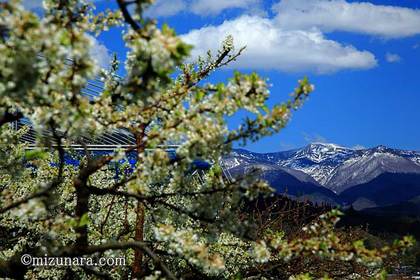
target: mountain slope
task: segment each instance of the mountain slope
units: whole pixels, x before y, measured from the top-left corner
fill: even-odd
[[[333,205],[339,204],[339,198],[335,193],[319,185],[311,176],[299,171],[268,164],[263,164],[252,164],[241,166],[237,166],[229,170],[233,177],[240,176],[247,174],[252,170],[258,170],[258,177],[266,181],[275,189],[277,193],[300,199],[308,199],[314,202],[321,203],[327,203]]]
[[[336,167],[325,186],[338,193],[339,193],[353,186],[366,183],[385,173],[394,173],[398,174],[411,173],[420,173],[420,166],[408,159],[400,156],[396,153],[385,152],[375,149],[364,152],[347,160],[340,165]]]

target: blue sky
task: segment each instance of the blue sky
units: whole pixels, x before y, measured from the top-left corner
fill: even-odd
[[[385,1],[305,0],[159,0],[147,13],[158,18],[159,23],[168,23],[188,42],[196,45],[193,56],[205,53],[206,49],[216,49],[226,34],[232,34],[237,45],[248,45],[245,54],[231,67],[215,74],[209,81],[227,81],[235,68],[244,72],[257,71],[272,83],[270,105],[284,101],[302,76],[307,75],[315,86],[316,90],[305,105],[295,113],[288,127],[278,134],[247,145],[247,149],[259,152],[279,151],[303,146],[311,142],[329,142],[351,147],[373,147],[381,144],[395,148],[420,150],[420,80],[419,76],[420,56],[420,1],[414,0]],[[97,39],[94,51],[98,57],[104,61],[114,52],[124,61],[126,51],[120,37],[120,30],[115,30],[102,35]],[[96,4],[99,10],[115,6],[114,1],[96,0]],[[233,128],[239,124],[243,116],[238,116],[229,120],[229,126]],[[38,1],[26,0],[26,4],[34,7]]]

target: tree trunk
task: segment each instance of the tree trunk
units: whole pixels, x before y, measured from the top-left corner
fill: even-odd
[[[135,231],[135,241],[144,241],[144,231],[145,211],[144,206],[142,202],[138,202],[137,207],[137,215]],[[135,256],[132,270],[133,274],[133,278],[141,279],[142,273],[143,253],[141,249],[135,249]]]
[[[144,242],[144,234],[145,212],[145,208],[142,202],[138,201],[136,212],[137,213],[135,229],[135,241]],[[140,279],[142,277],[143,267],[143,251],[137,247],[135,250],[135,255],[134,262],[132,268],[132,278],[136,279]],[[141,124],[139,127],[139,133],[136,134],[137,158],[137,164],[141,164],[140,161],[140,154],[145,151],[145,144],[143,140],[145,133],[146,124]]]

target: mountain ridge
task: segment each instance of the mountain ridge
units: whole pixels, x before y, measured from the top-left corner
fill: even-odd
[[[339,173],[343,174],[343,165],[348,164],[347,168],[353,167],[352,173],[355,173],[354,168],[355,163],[361,165],[364,169],[367,164],[373,170],[381,169],[377,173],[373,174],[367,178],[363,178],[355,183],[354,185],[367,182],[385,172],[396,173],[420,173],[420,152],[388,148],[382,145],[366,149],[360,149],[348,148],[334,144],[318,143],[312,143],[302,148],[279,152],[265,153],[259,153],[253,152],[243,149],[234,149],[231,155],[223,160],[228,169],[241,164],[248,164],[258,162],[268,163],[301,171],[311,176],[321,185],[338,193],[344,191],[336,186],[345,184],[347,188],[352,186],[352,182],[346,183],[344,179],[340,180]]]
[[[383,205],[375,202],[375,197],[370,197],[369,188],[377,187],[378,182],[384,183],[383,179],[374,181],[384,175],[395,184],[395,203],[399,203],[410,197],[399,197],[398,188],[404,189],[407,184],[406,180],[413,180],[408,183],[414,188],[413,195],[420,194],[420,152],[388,148],[382,145],[371,148],[361,149],[347,148],[336,144],[312,143],[299,149],[268,153],[257,153],[242,149],[234,149],[231,154],[222,159],[223,166],[229,170],[241,170],[242,173],[251,167],[265,166],[265,173],[261,177],[269,177],[269,183],[273,185],[281,192],[286,188],[287,183],[281,181],[281,179],[290,176],[301,182],[301,187],[306,196],[315,196],[314,200],[325,199],[329,202],[335,200],[337,204],[347,203],[340,195],[344,193],[346,198],[351,197],[349,203],[355,203],[361,208],[375,207]],[[299,184],[293,181],[293,191],[295,195],[299,192]],[[327,192],[323,192],[322,188],[326,189],[335,193],[336,197]],[[347,190],[351,192],[357,192],[357,196],[351,196]],[[386,191],[392,191],[392,186],[387,185]],[[274,174],[277,173],[287,173],[287,175]],[[270,172],[266,171],[269,166]]]

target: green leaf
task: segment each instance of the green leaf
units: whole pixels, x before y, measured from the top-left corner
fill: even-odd
[[[88,225],[90,223],[90,219],[89,218],[88,213],[84,213],[80,219],[78,226],[78,227],[82,227]]]
[[[198,91],[196,94],[196,98],[198,102],[199,101],[203,99],[205,95],[206,94],[202,91]]]
[[[260,108],[267,114],[270,112],[270,111],[267,105],[264,105]]]
[[[48,153],[46,151],[36,150],[30,150],[25,152],[25,159],[29,161],[31,160],[40,159],[47,159],[48,157]]]

